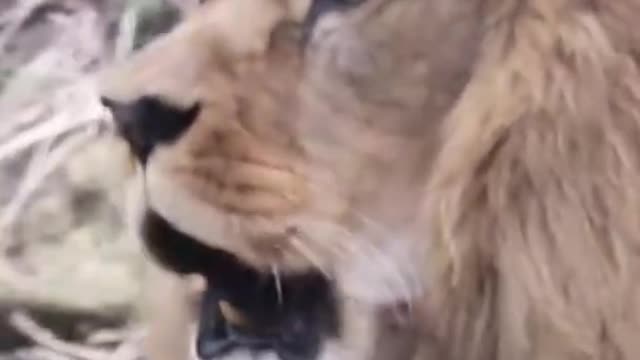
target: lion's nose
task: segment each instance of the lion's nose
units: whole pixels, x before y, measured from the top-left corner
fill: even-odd
[[[166,144],[174,142],[190,127],[197,117],[200,111],[200,106],[198,102],[187,108],[182,108],[172,105],[158,97],[152,96],[144,96],[132,101],[120,101],[104,96],[100,98],[102,104],[111,111],[119,134],[129,145],[133,153],[143,165],[147,163],[149,157],[157,145]]]

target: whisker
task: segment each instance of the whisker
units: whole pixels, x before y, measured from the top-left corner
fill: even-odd
[[[403,275],[399,267],[383,250],[378,248],[376,241],[357,241],[363,237],[356,235],[352,231],[340,226],[334,226],[335,230],[341,233],[341,239],[350,239],[353,241],[341,241],[339,244],[343,251],[338,252],[338,255],[343,256],[356,255],[362,257],[363,253],[367,257],[371,259],[375,266],[383,266],[387,273],[394,277],[399,285],[403,300],[411,307],[412,301],[411,283]],[[375,227],[379,233],[385,234],[383,240],[391,238],[391,232],[386,230],[384,227],[368,219],[361,214],[357,214],[362,221],[371,227]],[[379,234],[374,238],[380,238]]]
[[[298,235],[289,237],[291,244],[295,247],[298,252],[308,260],[315,267],[328,279],[332,279],[332,276],[328,273],[323,265],[321,260],[316,257],[311,249],[300,239]]]
[[[411,306],[412,300],[411,282],[403,274],[399,267],[384,251],[376,246],[378,242],[373,240],[380,238],[380,233],[387,234],[383,240],[391,239],[391,232],[367,219],[366,223],[370,229],[374,228],[379,231],[377,236],[366,239],[362,234],[357,235],[351,230],[339,225],[314,219],[304,219],[305,226],[301,228],[307,230],[299,233],[303,243],[309,244],[313,244],[314,248],[325,251],[339,259],[349,260],[354,257],[364,258],[371,262],[374,267],[382,267],[392,280],[392,283],[398,284],[402,300]],[[312,235],[327,238],[336,238],[341,241],[313,241]],[[309,249],[308,245],[302,244],[298,238],[298,244],[303,245],[305,249]],[[390,287],[384,287],[381,291],[390,291]]]
[[[273,263],[272,268],[272,272],[275,280],[276,288],[278,303],[281,307],[283,304],[283,292],[280,273],[277,265]]]
[[[396,279],[402,284],[405,300],[410,307],[409,311],[412,311],[412,303],[411,286],[410,281],[403,276],[399,266],[389,259],[382,250],[375,246],[375,243],[371,242],[367,242],[367,244],[372,251],[378,255],[378,256],[387,267],[390,272],[391,273],[396,275]],[[360,213],[354,214],[364,223],[368,226],[375,228],[387,239],[389,239],[393,236],[389,230]],[[416,279],[413,280],[417,283]]]

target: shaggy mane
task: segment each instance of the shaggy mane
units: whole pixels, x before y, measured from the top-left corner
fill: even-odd
[[[627,42],[630,35],[619,30],[633,28],[634,21],[627,15],[633,1],[598,2],[598,9],[586,7],[581,1],[527,1],[527,8],[492,24],[486,37],[482,59],[466,91],[448,120],[443,148],[433,172],[427,208],[430,223],[437,231],[433,236],[449,260],[443,266],[436,284],[437,306],[446,312],[439,335],[449,344],[454,359],[635,359],[640,353],[635,335],[640,333],[640,311],[636,280],[640,274],[640,223],[636,217],[640,210],[640,78],[635,53],[640,42]]]

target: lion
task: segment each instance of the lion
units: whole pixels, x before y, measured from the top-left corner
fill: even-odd
[[[167,35],[103,74],[103,103],[112,111],[119,136],[129,144],[139,170],[136,228],[163,274],[156,282],[168,300],[155,311],[149,349],[153,359],[185,359],[191,350],[200,359],[446,360],[633,360],[640,355],[635,335],[640,335],[640,293],[633,280],[640,272],[640,222],[634,219],[640,205],[640,81],[640,39],[633,26],[640,13],[640,3],[634,0],[209,0]],[[187,285],[192,274],[199,274],[199,286]]]

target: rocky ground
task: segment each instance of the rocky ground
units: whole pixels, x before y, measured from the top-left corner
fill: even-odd
[[[140,357],[139,341],[145,329],[138,328],[136,307],[142,270],[139,244],[128,235],[123,222],[124,187],[126,182],[123,145],[102,134],[107,117],[99,103],[92,74],[116,60],[126,56],[152,38],[168,29],[178,20],[187,0],[0,0],[0,360],[34,359],[53,360],[86,359],[132,360]]]

